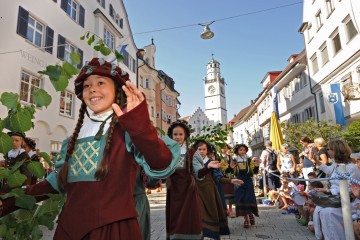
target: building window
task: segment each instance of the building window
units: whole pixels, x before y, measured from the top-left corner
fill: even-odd
[[[353,22],[352,19],[349,19],[349,21],[345,23],[346,29],[346,31],[348,42],[358,34],[358,32],[355,27]]]
[[[307,86],[307,77],[305,73],[306,72],[302,72],[300,76],[300,80],[301,84],[299,84],[303,87],[302,88],[306,86]]]
[[[114,49],[115,45],[115,39],[114,35],[111,34],[110,31],[108,31],[105,27],[104,29],[104,41],[105,43],[110,49]]]
[[[76,66],[80,69],[82,67],[83,63],[83,51],[79,48],[76,47],[65,39],[64,37],[59,34],[58,37],[58,44],[57,57],[62,60],[71,63],[70,55],[72,52],[76,52],[79,53],[80,57],[80,63]]]
[[[154,117],[154,107],[152,105],[151,110],[151,116]]]
[[[319,11],[316,15],[317,29],[319,30],[322,26],[323,25],[322,20],[321,11]]]
[[[105,0],[97,0],[98,3],[104,8],[105,8]]]
[[[302,112],[302,114],[303,122],[307,121],[314,117],[313,110],[313,108],[311,107],[306,109]]]
[[[312,31],[312,25],[313,24],[309,23],[307,31],[307,35],[308,41],[309,43],[311,41],[313,37],[312,33],[313,29]]]
[[[337,32],[332,39],[334,51],[334,55],[336,54],[342,49],[340,37],[339,33]]]
[[[21,76],[20,95],[20,100],[25,102],[33,104],[34,103],[33,96],[34,91],[35,91],[41,88],[41,84],[42,80],[39,78],[29,74],[25,72],[22,72]]]
[[[27,37],[28,40],[37,46],[40,47],[42,46],[43,32],[44,26],[36,20],[30,16],[28,18]]]
[[[150,82],[148,78],[146,78],[145,83],[145,88],[150,89]]]
[[[325,106],[324,99],[322,91],[319,95],[320,107],[320,112],[323,113],[325,112]]]
[[[85,23],[85,11],[84,7],[79,4],[73,0],[61,0],[61,7],[66,13],[66,14],[81,26],[84,27]]]
[[[30,16],[28,11],[27,11],[20,6],[19,7],[18,19],[17,26],[17,34],[26,39],[35,45],[39,47],[45,47],[45,51],[52,54],[53,50],[53,45],[54,31],[48,26],[45,27],[45,25],[37,21],[34,17]]]
[[[61,93],[60,100],[60,114],[68,117],[72,117],[73,115],[73,114],[74,94],[70,92],[66,91],[62,91]]]
[[[64,60],[65,61],[69,62],[70,64],[71,62],[70,54],[74,52],[75,52],[76,48],[77,47],[75,47],[71,44],[68,42],[66,42],[65,45]]]
[[[326,42],[320,47],[320,49],[322,60],[323,65],[325,65],[329,60],[328,52]]]
[[[309,59],[311,59],[312,65],[312,69],[314,74],[318,72],[319,68],[318,67],[318,63],[316,53]]]
[[[334,10],[334,7],[333,0],[326,0],[326,4],[328,15],[329,17]]]
[[[75,1],[71,0],[67,0],[67,8],[66,12],[73,20],[77,21],[78,9],[78,5]]]

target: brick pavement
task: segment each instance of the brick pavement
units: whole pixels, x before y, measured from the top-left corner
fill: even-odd
[[[244,229],[242,226],[243,222],[243,218],[229,218],[229,224],[231,235],[222,237],[221,239],[230,240],[249,240],[270,239],[279,240],[277,239],[288,240],[315,240],[314,235],[308,231],[306,227],[302,226],[297,223],[293,214],[287,215],[281,214],[281,211],[275,208],[259,204],[259,213],[260,217],[256,219],[256,225],[248,229]],[[165,219],[166,189],[165,187],[161,193],[156,193],[153,189],[152,194],[148,195],[151,208],[151,215],[152,233],[151,240],[162,240],[166,239]],[[50,231],[43,228],[44,235],[43,239],[48,240],[52,239],[53,231]]]

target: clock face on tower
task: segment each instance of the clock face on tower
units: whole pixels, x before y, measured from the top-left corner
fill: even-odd
[[[208,91],[210,94],[214,94],[216,90],[215,86],[211,85],[210,87],[209,85]]]

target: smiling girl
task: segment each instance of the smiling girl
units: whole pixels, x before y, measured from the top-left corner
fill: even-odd
[[[195,178],[198,172],[202,167],[200,163],[202,157],[193,149],[190,150],[188,140],[190,136],[190,129],[186,122],[181,120],[179,120],[172,123],[169,128],[167,134],[181,146],[181,152],[180,157],[176,171],[167,179],[166,218],[166,223],[167,239],[194,239],[192,240],[201,239],[202,235],[201,205]]]
[[[128,74],[115,65],[107,62],[103,59],[93,58],[81,71],[75,81],[75,93],[82,103],[80,108],[78,121],[72,136],[63,142],[60,157],[55,165],[58,172],[52,173],[43,181],[27,189],[27,194],[36,196],[38,200],[45,199],[47,193],[67,193],[67,199],[58,218],[58,223],[54,238],[63,240],[72,239],[94,239],[98,240],[107,239],[117,240],[124,239],[142,239],[137,219],[138,215],[135,209],[133,195],[135,181],[139,166],[148,169],[155,177],[158,172],[170,171],[173,164],[172,159],[178,159],[179,147],[176,142],[168,139],[167,146],[162,140],[158,138],[156,129],[152,126],[149,118],[146,101],[142,93],[129,81]],[[15,210],[14,199],[10,198],[3,201],[3,216]],[[85,113],[89,117],[89,121],[84,122]]]

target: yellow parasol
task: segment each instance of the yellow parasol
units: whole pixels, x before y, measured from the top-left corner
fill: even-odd
[[[272,148],[280,152],[281,150],[281,146],[283,143],[283,136],[281,130],[280,124],[275,112],[272,112],[270,126],[270,140],[272,143]]]

